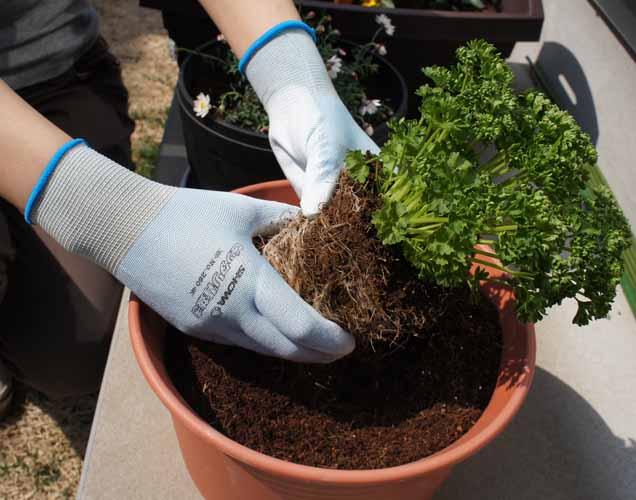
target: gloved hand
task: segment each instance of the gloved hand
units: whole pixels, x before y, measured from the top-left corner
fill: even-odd
[[[302,30],[294,29],[282,33],[260,48],[247,63],[245,73],[265,108],[269,118],[269,136],[272,149],[283,171],[301,200],[301,207],[304,214],[310,216],[317,214],[322,203],[328,201],[335,187],[345,154],[349,150],[378,152],[378,147],[357,124],[336,93],[323,61],[310,35]]]
[[[187,334],[221,343],[239,346],[265,354],[301,362],[328,362],[351,352],[354,347],[353,338],[334,323],[323,318],[291,289],[252,244],[252,237],[297,212],[297,208],[285,204],[259,200],[237,194],[177,188],[161,185],[134,174],[85,146],[71,148],[57,166],[31,213],[32,219],[69,251],[85,256],[109,271],[170,323]]]

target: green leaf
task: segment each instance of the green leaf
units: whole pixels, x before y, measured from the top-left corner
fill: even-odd
[[[422,86],[417,93],[422,99],[418,120],[401,120],[390,125],[391,135],[375,160],[380,163],[374,183],[384,202],[372,219],[382,243],[398,246],[422,278],[447,287],[465,283],[472,262],[496,254],[516,295],[518,317],[524,321],[539,321],[549,308],[567,298],[575,298],[580,306],[573,322],[580,324],[608,315],[622,271],[622,255],[630,240],[630,228],[609,190],[585,188],[590,166],[596,162],[596,152],[588,135],[583,132],[574,119],[539,92],[514,93],[512,73],[494,47],[479,39],[457,50],[457,63],[450,67],[430,67],[423,70],[434,84]],[[346,165],[359,180],[368,178],[368,160],[359,154],[350,156]],[[474,252],[477,242],[486,243],[491,250]],[[480,270],[479,279],[489,278]]]
[[[369,173],[369,167],[364,155],[361,151],[350,151],[345,158],[345,166],[350,176],[359,183],[363,183],[367,180]]]

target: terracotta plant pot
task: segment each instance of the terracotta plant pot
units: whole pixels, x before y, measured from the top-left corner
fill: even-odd
[[[498,308],[503,332],[503,346],[499,377],[490,402],[480,419],[467,433],[450,446],[431,456],[409,464],[385,469],[348,471],[317,468],[282,461],[244,447],[218,432],[197,416],[180,396],[167,373],[164,361],[166,323],[134,296],[129,305],[130,331],[133,348],[142,371],[154,391],[170,412],[186,465],[197,487],[205,498],[216,500],[318,500],[326,499],[371,500],[421,500],[430,498],[448,476],[454,465],[467,459],[501,433],[521,406],[529,389],[535,369],[535,339],[533,326],[519,323],[514,315],[512,294],[502,286],[486,285],[483,291]],[[237,192],[264,199],[295,203],[299,202],[287,181],[274,181],[241,188]]]

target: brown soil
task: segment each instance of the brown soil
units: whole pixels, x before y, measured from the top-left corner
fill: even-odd
[[[488,304],[470,305],[466,291],[460,289],[446,298],[447,311],[427,337],[412,337],[405,347],[382,359],[370,358],[360,351],[329,365],[303,365],[267,357],[240,349],[203,342],[174,332],[170,335],[167,364],[176,387],[197,414],[226,436],[250,448],[287,461],[326,468],[367,469],[395,466],[421,459],[448,446],[472,427],[487,405],[495,386],[501,352],[497,311]]]
[[[418,460],[443,449],[463,435],[477,421],[489,401],[497,379],[501,353],[501,335],[497,311],[486,301],[473,301],[468,288],[444,289],[422,283],[396,252],[381,245],[375,238],[370,218],[376,201],[344,175],[330,204],[312,221],[297,219],[264,245],[264,253],[292,286],[319,311],[356,335],[358,348],[349,356],[330,365],[302,365],[267,357],[236,348],[207,343],[176,333],[170,336],[168,367],[178,390],[197,413],[219,431],[247,447],[287,461],[326,468],[369,469],[394,466]]]

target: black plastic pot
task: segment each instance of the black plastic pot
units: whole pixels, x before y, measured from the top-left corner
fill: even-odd
[[[217,72],[199,56],[190,54],[183,61],[181,65],[177,93],[182,122],[185,144],[195,183],[202,188],[217,190],[231,190],[243,186],[266,181],[285,178],[270,147],[267,135],[242,128],[217,119],[209,118],[202,120],[193,113],[193,95],[205,89],[192,89],[199,81],[224,79],[225,75]],[[407,108],[407,89],[404,80],[394,66],[379,56],[375,56],[381,69],[369,82],[369,96],[381,98],[390,104],[395,111],[394,116],[398,118],[404,116]],[[372,138],[380,145],[386,140],[389,132],[385,123],[376,127]],[[196,50],[204,52],[221,42],[213,41],[205,44]],[[344,46],[352,44],[343,41]]]
[[[453,61],[455,50],[471,39],[482,38],[494,44],[505,58],[509,56],[517,41],[539,41],[544,18],[542,0],[502,0],[500,12],[486,10],[482,12],[395,8],[370,8],[324,0],[296,0],[296,4],[305,12],[312,10],[327,12],[333,17],[333,25],[341,31],[344,38],[359,43],[367,42],[379,26],[374,18],[381,13],[389,16],[396,29],[395,36],[387,37],[388,61],[395,65],[407,83],[410,98],[409,116],[416,116],[420,99],[412,98],[416,89],[425,81],[420,69],[431,64],[447,65]],[[191,48],[213,38],[218,31],[196,0],[183,0],[177,3],[166,0],[141,0],[141,5],[162,9],[165,27],[178,46]]]

